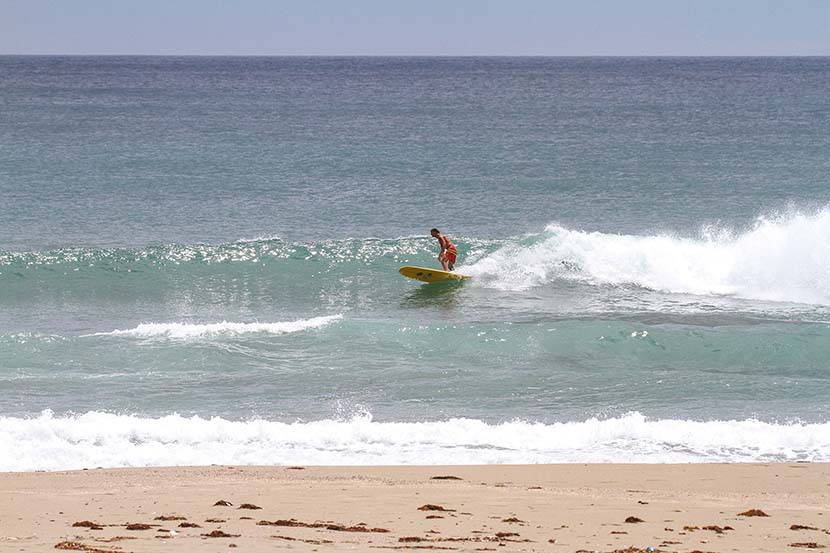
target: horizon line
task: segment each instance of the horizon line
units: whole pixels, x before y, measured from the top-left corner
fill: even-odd
[[[821,58],[830,57],[830,53],[822,54],[220,54],[166,53],[12,53],[0,53],[0,57],[181,57],[252,57],[275,58]]]

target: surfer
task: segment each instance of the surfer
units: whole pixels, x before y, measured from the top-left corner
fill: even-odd
[[[439,242],[441,250],[437,259],[441,262],[444,271],[454,271],[454,265],[457,259],[457,249],[448,237],[440,232],[437,228],[432,228],[430,232],[432,237],[436,238]]]

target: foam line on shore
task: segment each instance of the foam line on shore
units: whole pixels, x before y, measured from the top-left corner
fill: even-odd
[[[94,412],[77,415],[56,416],[47,410],[35,418],[0,417],[0,471],[62,470],[89,467],[129,467],[227,464],[254,465],[314,464],[319,465],[395,465],[586,463],[644,463],[830,461],[830,424],[776,423],[755,420],[729,421],[652,420],[637,412],[614,418],[545,424],[517,420],[495,424],[473,419],[454,419],[430,422],[374,422],[368,413],[348,420],[324,420],[288,423],[263,420],[238,421],[173,414],[157,418]]]

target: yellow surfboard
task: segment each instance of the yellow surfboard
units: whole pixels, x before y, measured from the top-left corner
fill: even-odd
[[[469,276],[453,272],[449,272],[437,269],[413,266],[400,267],[399,271],[403,276],[424,282],[431,283],[467,279]]]

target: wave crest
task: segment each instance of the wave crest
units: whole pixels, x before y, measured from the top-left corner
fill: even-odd
[[[161,338],[184,339],[228,335],[236,335],[250,333],[287,334],[320,327],[342,319],[341,314],[294,321],[269,323],[236,323],[223,321],[219,323],[205,324],[170,323],[143,323],[132,329],[124,330],[115,330],[108,332],[96,333],[89,336],[126,336],[142,338]]]
[[[813,214],[794,213],[775,218],[759,218],[752,228],[742,233],[712,228],[704,229],[698,239],[664,235],[636,236],[572,230],[556,225],[549,225],[543,234],[528,238],[519,244],[505,247],[465,268],[465,272],[477,276],[486,285],[508,290],[524,290],[560,279],[576,280],[595,285],[632,285],[660,291],[701,295],[724,295],[757,300],[830,305],[830,210],[826,209]]]

